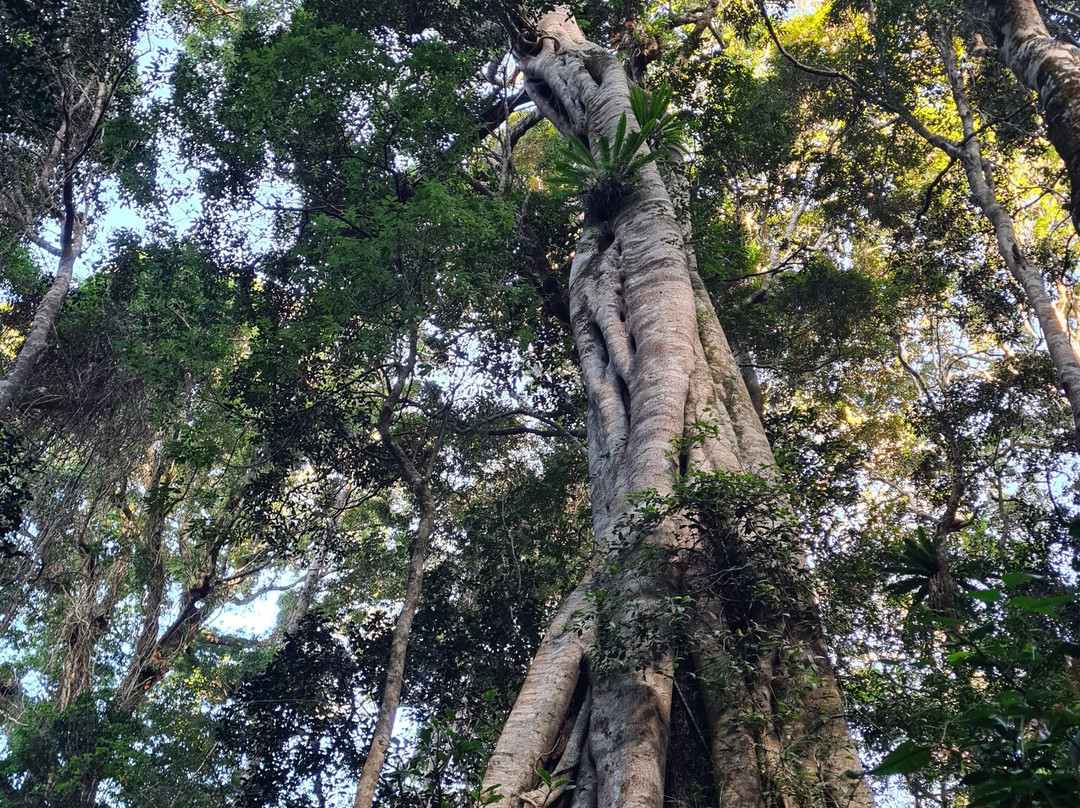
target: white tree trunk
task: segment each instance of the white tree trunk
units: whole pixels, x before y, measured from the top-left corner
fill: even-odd
[[[993,228],[999,253],[1010,273],[1021,288],[1038,322],[1047,346],[1047,351],[1057,371],[1071,408],[1074,422],[1074,441],[1080,450],[1080,362],[1067,325],[1049,294],[1041,271],[1033,266],[1017,236],[1012,218],[999,202],[994,177],[994,166],[984,159],[973,112],[970,106],[950,32],[941,31],[934,34],[934,41],[940,53],[965,136],[961,144],[953,149],[953,156],[959,160],[966,176],[972,199]]]

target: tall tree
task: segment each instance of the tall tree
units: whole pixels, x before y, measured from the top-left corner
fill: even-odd
[[[23,523],[1,546],[5,656],[0,662],[0,707],[6,717],[0,803],[106,802],[125,806],[332,805],[598,804],[869,805],[845,722],[875,756],[906,740],[873,774],[899,773],[915,798],[945,806],[959,793],[1003,807],[1076,793],[1068,752],[1079,721],[1067,666],[1077,613],[1066,583],[1077,546],[1068,414],[1039,329],[982,214],[992,206],[1069,329],[1075,240],[1060,205],[1059,161],[1037,137],[1031,97],[995,61],[966,59],[962,3],[838,0],[766,27],[755,3],[582,3],[580,25],[562,10],[539,21],[484,1],[359,4],[333,0],[227,6],[184,1],[171,7],[192,23],[172,85],[183,154],[201,171],[205,215],[182,249],[120,239],[100,274],[78,285],[58,321],[56,350],[45,353],[0,445],[0,527]],[[215,604],[240,604],[286,587],[270,639],[211,630]],[[16,339],[41,285],[19,251],[4,279],[31,292],[0,312]],[[409,730],[392,730],[396,707],[407,710]]]
[[[1075,228],[1080,229],[1080,51],[1075,42],[1052,36],[1037,4],[1032,0],[985,0],[987,16],[998,49],[997,56],[1014,74],[1022,84],[1036,93],[1042,106],[1047,134],[1064,163],[1068,173],[1071,195],[1069,205]],[[1049,5],[1051,11],[1056,11],[1075,23],[1077,12],[1066,12]]]
[[[624,666],[603,664],[612,644],[632,647],[648,640],[634,633],[642,619],[658,621],[668,599],[693,590],[696,600],[690,633],[695,640],[694,662],[699,672],[730,664],[740,672],[723,695],[707,687],[701,693],[715,789],[745,805],[760,804],[770,792],[795,801],[802,784],[811,783],[821,803],[871,805],[866,784],[845,774],[859,765],[813,618],[799,608],[795,591],[780,596],[792,602],[774,613],[763,604],[744,604],[769,626],[761,648],[737,648],[735,609],[705,583],[719,557],[744,553],[753,539],[676,509],[634,532],[635,496],[651,491],[664,500],[693,481],[741,474],[775,480],[775,466],[767,438],[698,273],[691,241],[685,186],[676,167],[641,158],[664,149],[663,140],[641,138],[664,126],[662,111],[632,103],[631,86],[621,61],[586,38],[566,8],[544,15],[534,27],[520,19],[513,30],[514,53],[531,100],[563,134],[588,147],[577,159],[597,172],[585,195],[585,221],[570,276],[570,317],[588,396],[590,481],[598,568],[563,605],[535,659],[489,764],[484,785],[500,796],[499,805],[546,804],[556,795],[535,792],[538,761],[576,781],[575,805],[661,806],[664,801],[675,661],[669,649],[658,647]],[[609,605],[592,630],[580,636],[572,629],[573,617],[601,592]],[[739,717],[751,704],[761,719],[752,727]],[[814,684],[803,678],[811,661],[822,670]],[[797,725],[784,726],[784,710],[799,710]],[[728,547],[706,547],[717,530]],[[673,566],[649,564],[659,556]]]

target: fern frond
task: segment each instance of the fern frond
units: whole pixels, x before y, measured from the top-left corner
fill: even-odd
[[[614,141],[612,149],[612,153],[615,157],[613,162],[622,162],[618,159],[622,154],[624,150],[627,122],[626,114],[624,112],[620,117],[616,129]]]
[[[630,101],[631,107],[639,126],[645,125],[644,123],[650,116],[650,103],[645,94],[637,85],[630,88]]]

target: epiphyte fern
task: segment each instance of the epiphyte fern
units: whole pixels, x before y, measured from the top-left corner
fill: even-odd
[[[649,142],[658,151],[671,151],[683,157],[688,151],[688,140],[684,126],[673,113],[668,111],[673,93],[665,80],[656,89],[649,97],[637,86],[630,88],[630,101],[632,110],[641,128],[645,130],[646,124],[651,124]]]
[[[627,118],[624,112],[620,117],[613,140],[603,137],[598,140],[596,156],[583,141],[571,134],[566,134],[557,151],[557,160],[549,181],[557,186],[587,193],[607,184],[625,186],[633,181],[643,167],[660,156],[660,151],[642,151],[655,123],[648,122],[635,132],[627,133]]]
[[[596,143],[596,153],[584,142],[572,134],[566,134],[557,150],[557,159],[549,180],[557,187],[574,192],[588,193],[613,187],[623,190],[634,181],[644,166],[667,154],[685,155],[688,148],[685,130],[674,114],[668,111],[672,98],[672,91],[664,81],[650,96],[637,87],[630,88],[630,105],[638,126],[637,131],[629,132],[626,113],[621,114],[613,140],[601,136]]]

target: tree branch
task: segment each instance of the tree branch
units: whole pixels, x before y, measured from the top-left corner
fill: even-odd
[[[952,157],[958,157],[962,145],[933,132],[907,109],[871,92],[846,72],[812,66],[801,62],[786,49],[781,42],[765,7],[763,0],[758,0],[758,7],[772,41],[782,56],[797,69],[808,74],[823,78],[842,81],[850,86],[859,97],[897,116],[914,131],[930,143]]]
[[[54,256],[61,257],[63,253],[60,247],[54,245],[39,236],[34,235],[29,237],[30,242]]]

